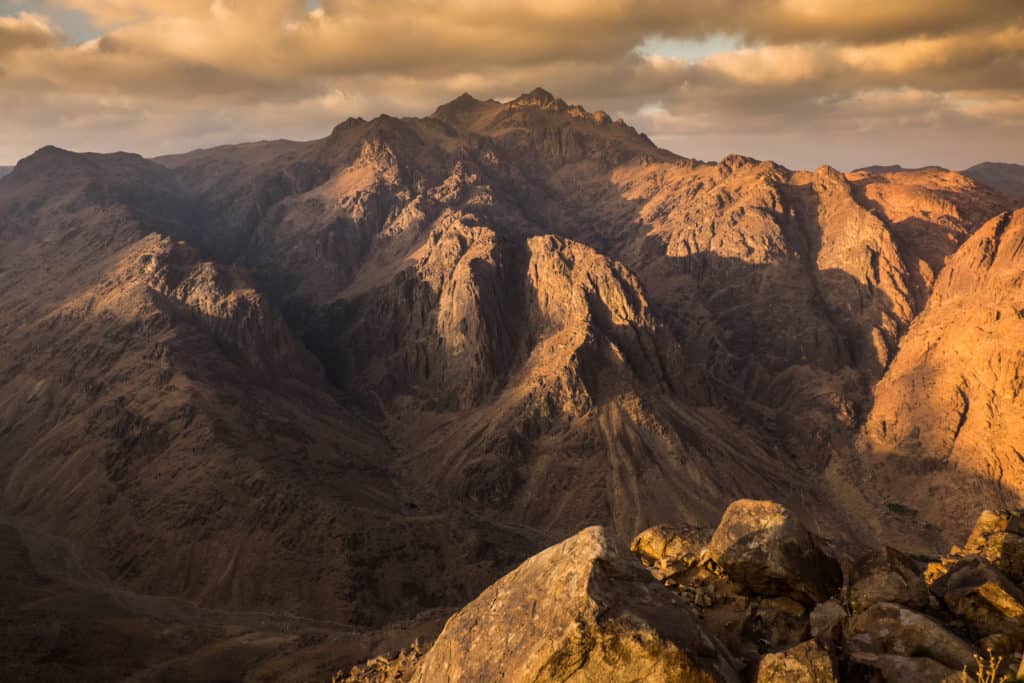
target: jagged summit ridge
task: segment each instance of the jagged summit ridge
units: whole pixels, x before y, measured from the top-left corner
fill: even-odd
[[[455,126],[464,127],[471,127],[482,119],[494,124],[505,115],[516,112],[543,112],[558,116],[566,116],[570,120],[577,120],[590,122],[600,126],[608,126],[613,124],[612,118],[604,111],[589,112],[582,106],[568,103],[542,88],[538,87],[504,103],[492,99],[480,100],[465,92],[450,102],[439,107],[431,116]],[[620,119],[614,122],[615,126],[631,132],[648,142],[645,136],[637,132]]]
[[[528,93],[525,93],[514,99],[509,104],[513,107],[534,107],[558,111],[566,111],[570,106],[563,100],[554,96],[553,94],[541,87],[537,87]]]

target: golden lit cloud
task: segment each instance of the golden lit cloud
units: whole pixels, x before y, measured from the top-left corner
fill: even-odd
[[[58,30],[54,28],[45,16],[26,12],[20,12],[13,16],[0,16],[0,55],[22,49],[48,47],[57,44],[61,37]]]
[[[810,140],[801,147],[786,147],[779,160],[793,164],[829,161],[853,166],[869,154],[891,154],[890,143],[863,141],[853,157],[832,145],[845,132],[894,128],[945,164],[963,163],[969,141],[976,156],[1024,157],[1024,142],[1015,113],[1024,92],[1024,4],[1018,0],[956,1],[798,0],[608,0],[601,2],[578,0],[324,0],[315,10],[302,0],[18,0],[18,12],[0,18],[0,95],[5,101],[4,124],[15,133],[0,142],[0,162],[50,142],[78,148],[134,148],[147,153],[262,136],[314,137],[349,115],[422,114],[466,89],[481,97],[509,97],[540,84],[566,98],[631,119],[683,154],[718,156],[734,151],[766,156],[796,132]],[[64,39],[55,18],[68,12],[89,19],[97,37],[76,45]],[[985,137],[986,127],[1003,130],[999,148]],[[934,140],[958,140],[947,154]]]

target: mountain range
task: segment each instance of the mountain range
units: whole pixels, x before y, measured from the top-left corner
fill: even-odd
[[[1012,197],[1019,199],[1024,196],[1024,166],[1019,164],[986,162],[973,166],[963,173],[980,183],[987,185]]]
[[[5,627],[19,645],[6,670],[18,676],[108,680],[114,676],[211,676],[306,680],[438,631],[445,616],[530,555],[596,523],[624,541],[660,521],[709,526],[735,498],[776,499],[845,548],[891,542],[921,554],[935,553],[966,534],[983,507],[1019,507],[1024,483],[1024,166],[984,163],[962,173],[936,168],[797,171],[735,154],[710,164],[666,151],[626,123],[536,90],[506,103],[461,96],[424,118],[348,119],[319,141],[260,141],[150,159],[132,154],[79,154],[47,146],[21,161],[0,180],[0,532],[9,591]],[[114,642],[133,654],[104,656],[95,644]]]

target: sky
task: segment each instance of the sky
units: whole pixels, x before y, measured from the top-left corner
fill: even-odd
[[[424,115],[462,93],[504,100],[541,86],[568,101],[624,118],[666,148],[688,157],[714,161],[734,152],[809,170],[826,163],[845,170],[871,164],[938,165],[961,169],[985,160],[1024,163],[1024,0],[321,0],[0,0],[0,164],[11,164],[47,143],[79,151],[133,151],[149,156],[247,140],[320,138],[349,116]]]

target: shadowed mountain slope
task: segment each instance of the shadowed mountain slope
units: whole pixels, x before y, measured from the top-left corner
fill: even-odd
[[[1024,200],[1024,165],[1008,163],[987,162],[972,166],[963,173],[978,182],[993,188],[1019,201]]]

